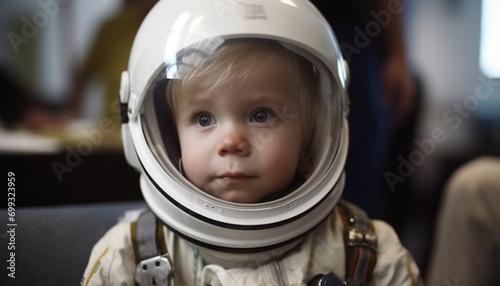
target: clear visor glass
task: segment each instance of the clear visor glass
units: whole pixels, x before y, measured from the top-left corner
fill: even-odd
[[[342,134],[345,101],[343,88],[339,85],[339,80],[324,63],[307,51],[289,44],[265,39],[225,39],[218,37],[204,40],[178,50],[174,56],[167,56],[161,64],[155,69],[144,91],[145,95],[141,110],[141,121],[149,147],[164,171],[187,190],[207,199],[220,200],[187,179],[182,164],[182,148],[210,149],[216,152],[218,142],[202,140],[198,142],[199,146],[181,144],[178,132],[183,128],[190,128],[186,123],[195,125],[199,129],[210,128],[220,123],[219,117],[224,116],[223,106],[231,108],[233,103],[242,112],[241,116],[251,124],[266,123],[271,116],[275,121],[253,133],[245,133],[247,146],[254,154],[261,152],[288,128],[295,128],[299,134],[298,142],[289,142],[289,144],[300,144],[300,153],[293,182],[288,190],[275,197],[266,197],[265,201],[273,200],[308,192],[332,165],[337,155]],[[251,102],[248,108],[241,107],[241,102]],[[173,51],[176,47],[165,46],[164,51]],[[230,114],[234,115],[236,111],[231,109]],[[204,164],[200,157],[200,165]],[[165,55],[173,55],[169,52]]]

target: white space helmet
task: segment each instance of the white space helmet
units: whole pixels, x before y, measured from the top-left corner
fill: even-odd
[[[200,246],[235,252],[255,252],[282,246],[298,240],[309,232],[329,215],[341,196],[344,182],[343,171],[347,153],[347,119],[348,108],[346,92],[347,71],[334,35],[326,21],[314,6],[306,0],[160,0],[150,12],[140,27],[134,42],[127,71],[122,74],[120,97],[122,109],[122,133],[127,161],[141,172],[140,184],[144,198],[154,213],[174,232]],[[318,79],[318,96],[324,109],[321,146],[317,152],[312,173],[298,188],[283,197],[263,202],[246,204],[224,201],[202,191],[189,182],[178,169],[179,145],[172,114],[167,106],[165,86],[170,80],[183,78],[179,71],[182,65],[192,64],[193,55],[208,55],[226,43],[239,40],[252,41],[268,41],[281,46],[309,61]]]

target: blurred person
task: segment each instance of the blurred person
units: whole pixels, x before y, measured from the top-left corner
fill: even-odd
[[[499,254],[500,242],[500,157],[480,157],[465,164],[453,173],[447,183],[439,212],[430,264],[427,270],[428,275],[427,283],[431,286],[452,285],[479,285],[483,286],[492,285],[495,256]]]
[[[118,100],[120,81],[120,72],[126,69],[134,37],[142,21],[148,12],[158,0],[125,0],[123,9],[115,16],[105,22],[98,31],[96,38],[84,63],[82,69],[77,71],[75,87],[75,93],[72,98],[70,105],[71,110],[76,114],[80,113],[83,99],[83,90],[85,86],[93,76],[100,76],[104,79],[105,85],[105,98],[103,99],[104,113],[103,117],[111,119],[119,131],[119,125]]]
[[[124,5],[118,14],[105,21],[99,29],[86,57],[82,67],[77,67],[74,73],[74,85],[68,97],[68,108],[54,113],[42,108],[32,109],[26,117],[25,122],[35,130],[59,129],[64,128],[65,124],[82,117],[85,89],[90,80],[97,76],[103,79],[104,85],[104,95],[102,99],[103,111],[102,118],[111,120],[112,132],[103,134],[105,144],[112,146],[121,146],[119,112],[118,100],[120,81],[120,74],[127,66],[133,40],[142,21],[157,0],[125,0]],[[52,124],[57,121],[56,125]]]
[[[319,0],[311,0],[325,16],[335,32],[345,59],[348,63],[351,80],[348,91],[350,103],[349,120],[350,124],[349,135],[350,141],[348,157],[346,165],[346,185],[345,198],[361,206],[373,217],[380,217],[388,219],[388,190],[384,175],[384,171],[391,167],[394,154],[390,151],[405,149],[400,146],[395,146],[396,137],[403,135],[407,137],[402,144],[407,144],[413,134],[401,134],[397,132],[408,132],[407,127],[414,127],[408,122],[416,115],[415,88],[414,77],[410,68],[404,38],[403,17],[404,7],[400,1],[392,0],[360,1],[336,1],[334,8],[329,1]]]

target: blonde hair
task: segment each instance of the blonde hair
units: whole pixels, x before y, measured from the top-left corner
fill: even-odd
[[[312,173],[315,164],[317,150],[320,148],[324,124],[324,108],[319,90],[319,79],[315,67],[307,60],[277,43],[266,41],[234,41],[221,46],[212,53],[208,55],[201,53],[190,53],[191,57],[187,62],[178,67],[178,73],[181,80],[171,80],[167,86],[167,102],[176,120],[193,94],[200,90],[209,91],[214,88],[226,85],[230,88],[233,82],[245,82],[252,72],[262,70],[266,71],[270,70],[282,73],[282,81],[276,83],[287,87],[294,95],[299,112],[298,117],[302,134],[302,153],[299,164],[299,173],[306,178]]]

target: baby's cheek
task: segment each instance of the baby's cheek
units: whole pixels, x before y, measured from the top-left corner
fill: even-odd
[[[298,152],[294,150],[277,149],[269,155],[269,168],[268,168],[270,172],[275,174],[280,177],[285,176],[293,177],[295,175],[298,165]]]
[[[182,161],[181,165],[184,173],[189,180],[194,184],[200,187],[201,182],[206,172],[206,167],[200,162],[204,162],[200,155],[196,153],[185,154],[183,153]]]

